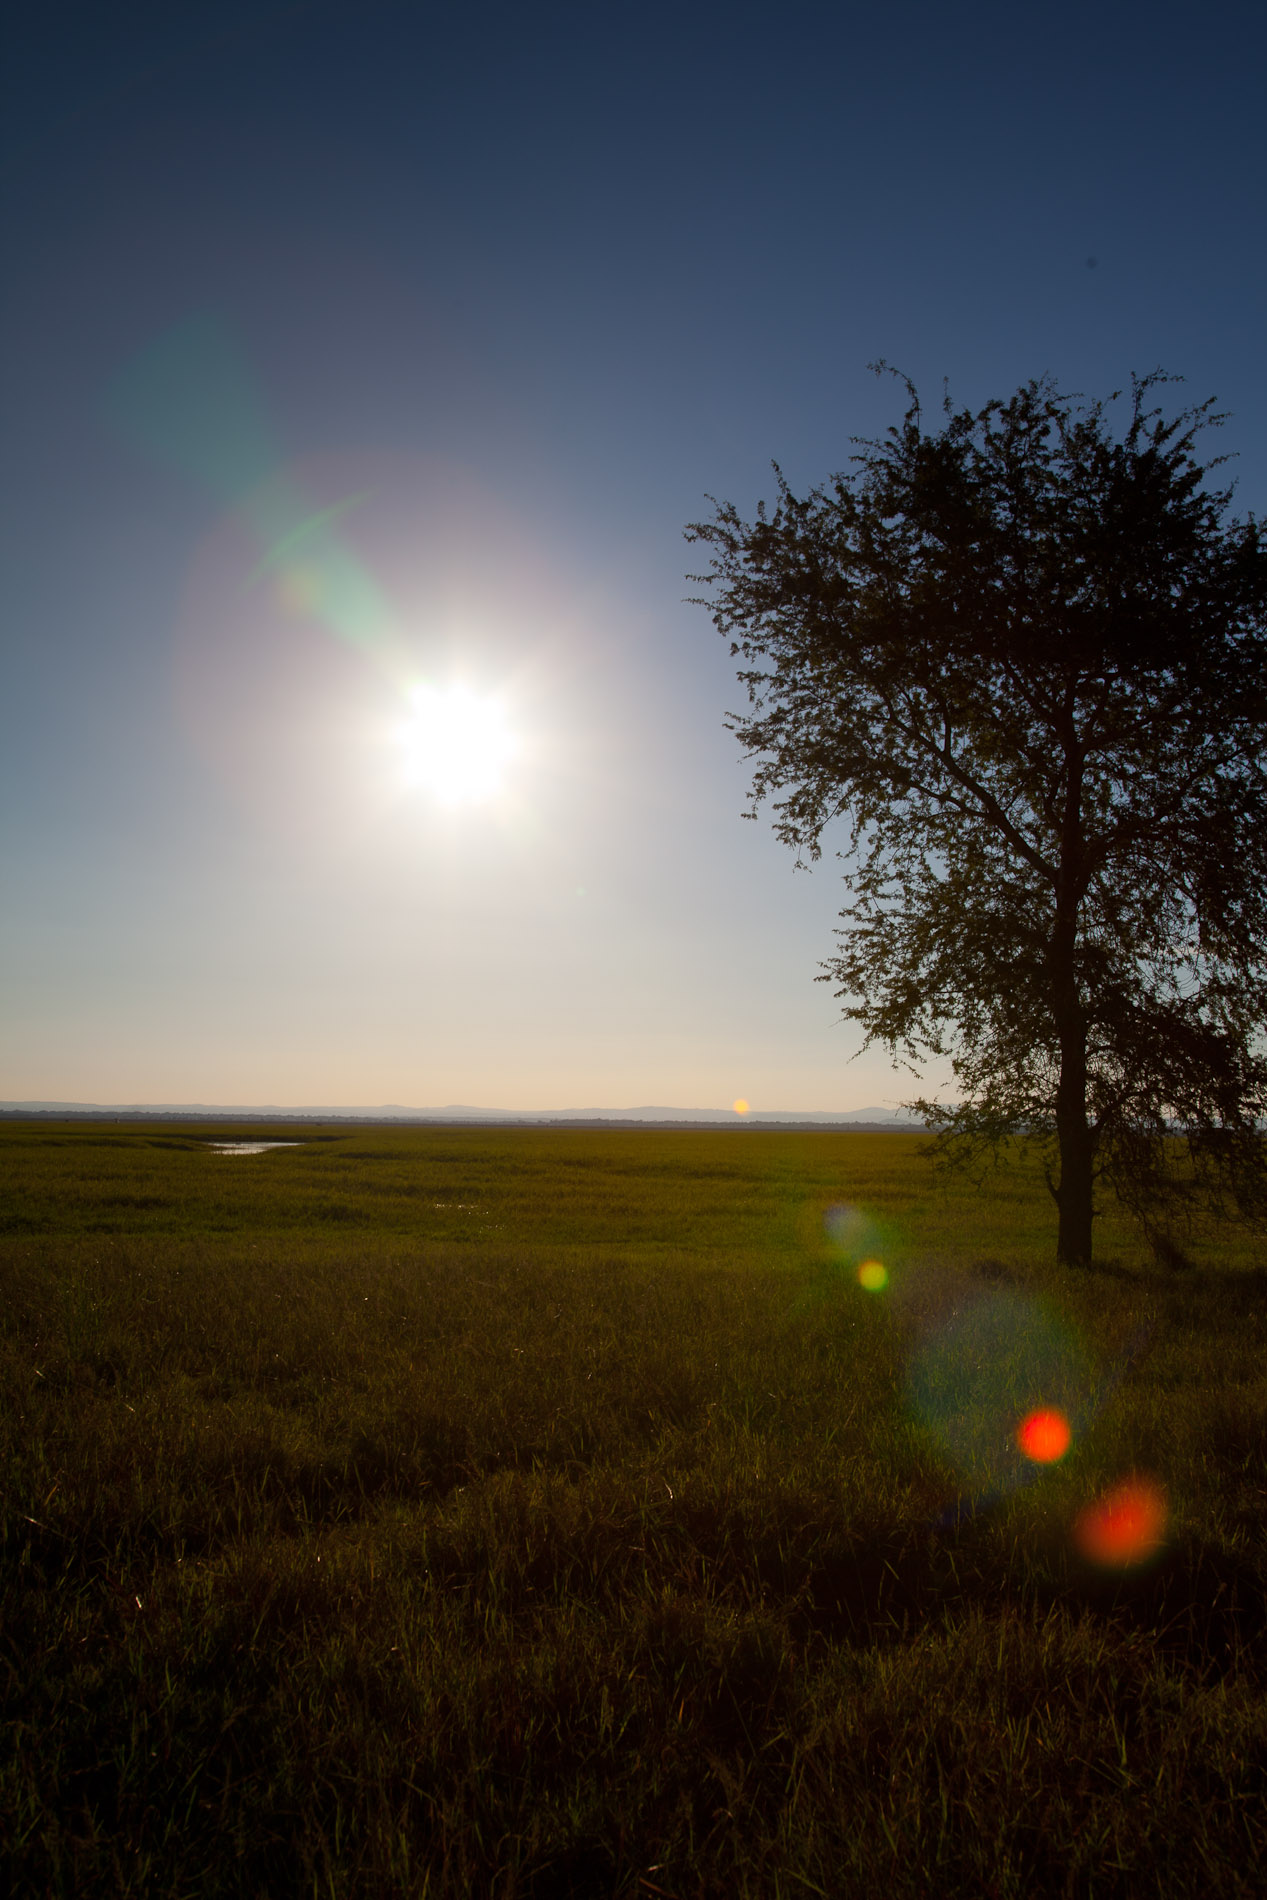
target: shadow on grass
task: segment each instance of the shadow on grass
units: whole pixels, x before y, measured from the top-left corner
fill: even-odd
[[[856,1543],[842,1541],[817,1550],[787,1611],[788,1632],[800,1644],[832,1643],[872,1649],[907,1641],[924,1626],[957,1622],[969,1610],[997,1611],[1007,1604],[1017,1609],[1080,1611],[1116,1634],[1144,1634],[1155,1646],[1158,1658],[1205,1681],[1220,1680],[1251,1662],[1267,1661],[1267,1607],[1260,1570],[1253,1562],[1210,1544],[1191,1541],[1170,1548],[1150,1565],[1114,1573],[1098,1570],[1066,1550],[1054,1549],[1039,1564],[1001,1574],[983,1548],[987,1529],[979,1517],[959,1530],[933,1531],[914,1538],[904,1532]]]

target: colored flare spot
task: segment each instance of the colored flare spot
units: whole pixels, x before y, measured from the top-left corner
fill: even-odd
[[[846,1203],[839,1203],[827,1208],[824,1217],[824,1230],[831,1244],[853,1262],[873,1258],[879,1243],[874,1227],[861,1210]]]
[[[1065,1325],[1037,1300],[1014,1288],[968,1295],[961,1307],[934,1321],[913,1344],[906,1381],[907,1401],[915,1421],[932,1437],[939,1451],[956,1465],[971,1497],[1003,1496],[1031,1479],[1045,1466],[1030,1447],[1056,1450],[1057,1438],[1045,1415],[1055,1414],[1073,1436],[1092,1407],[1096,1372]]]
[[[882,1290],[888,1283],[888,1272],[880,1261],[872,1259],[862,1262],[858,1269],[857,1277],[860,1285],[866,1290],[875,1292]]]
[[[1146,1561],[1161,1548],[1167,1515],[1166,1499],[1160,1487],[1148,1479],[1133,1477],[1118,1485],[1078,1515],[1072,1530],[1076,1547],[1092,1562],[1110,1569],[1124,1569]]]
[[[331,507],[310,516],[275,542],[248,577],[247,587],[252,586],[266,573],[283,565],[303,542],[317,540],[323,531],[342,516],[368,499],[372,491],[368,490],[348,497]]]
[[[1072,1436],[1071,1429],[1063,1413],[1053,1408],[1042,1408],[1029,1413],[1021,1422],[1016,1431],[1016,1443],[1025,1456],[1037,1463],[1054,1463],[1063,1457],[1069,1448]]]
[[[294,567],[286,570],[279,578],[277,588],[279,602],[286,611],[297,615],[314,613],[320,605],[322,598],[322,584],[320,574],[309,568]]]

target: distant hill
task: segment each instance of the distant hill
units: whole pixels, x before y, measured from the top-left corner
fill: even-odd
[[[556,1125],[741,1126],[851,1127],[873,1129],[918,1129],[923,1125],[902,1110],[875,1106],[840,1112],[822,1111],[755,1110],[741,1116],[727,1109],[685,1109],[667,1105],[647,1105],[618,1109],[592,1107],[540,1110],[501,1109],[459,1104],[420,1108],[389,1104],[375,1106],[319,1105],[298,1107],[269,1104],[146,1103],[108,1104],[40,1100],[0,1102],[0,1114],[69,1117],[158,1117],[248,1120],[334,1120],[366,1123]]]

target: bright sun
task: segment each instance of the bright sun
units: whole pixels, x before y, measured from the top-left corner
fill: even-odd
[[[457,685],[442,689],[421,683],[409,692],[410,711],[401,732],[407,781],[419,785],[440,802],[450,805],[474,803],[494,796],[500,790],[504,768],[516,749],[502,705]]]

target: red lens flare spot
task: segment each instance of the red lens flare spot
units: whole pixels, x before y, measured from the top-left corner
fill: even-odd
[[[1018,1447],[1025,1456],[1037,1463],[1047,1464],[1059,1461],[1069,1449],[1072,1433],[1068,1421],[1060,1411],[1052,1408],[1042,1408],[1029,1413],[1018,1426],[1015,1434]]]
[[[1073,1526],[1074,1541],[1081,1553],[1091,1561],[1106,1568],[1124,1569],[1145,1561],[1160,1549],[1167,1518],[1166,1500],[1160,1487],[1150,1480],[1134,1476],[1118,1485],[1080,1513]]]

